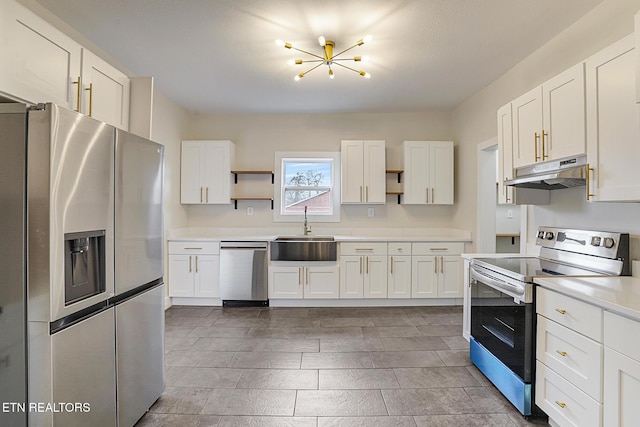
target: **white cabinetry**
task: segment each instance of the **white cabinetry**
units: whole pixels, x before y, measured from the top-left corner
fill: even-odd
[[[403,145],[404,171],[404,204],[453,204],[454,199],[453,146],[453,141],[405,141]]]
[[[558,426],[600,426],[602,419],[602,364],[603,358],[602,333],[603,309],[543,288],[537,288],[537,304],[536,381],[535,402]]]
[[[498,204],[513,204],[514,200],[513,196],[514,188],[504,185],[504,181],[513,178],[513,152],[512,113],[511,107],[511,102],[498,109],[497,115],[498,141]]]
[[[339,298],[339,278],[337,265],[285,265],[269,266],[269,299],[334,299]]]
[[[387,289],[387,298],[411,298],[411,243],[388,243],[388,266]]]
[[[219,290],[220,286],[219,282],[220,268],[219,243],[202,241],[170,241],[168,251],[169,269],[169,296],[181,298],[198,298],[202,301],[214,302],[219,303]],[[203,300],[203,298],[214,298],[218,301]],[[181,303],[188,303],[188,301],[181,300]],[[193,300],[194,305],[199,301]]]
[[[537,162],[562,158],[585,153],[585,112],[584,63],[580,63],[551,79],[542,85],[521,96],[512,102],[513,128],[513,166],[517,168],[533,164]]]
[[[604,426],[628,426],[637,425],[640,418],[640,405],[638,405],[638,396],[640,396],[640,343],[637,339],[640,334],[640,323],[606,311],[604,317],[604,342],[605,346],[604,363]]]
[[[587,156],[589,172],[587,176],[587,199],[594,201],[640,201],[640,179],[637,172],[640,161],[640,107],[636,102],[634,87],[636,83],[636,58],[634,36],[630,35],[589,58],[586,63],[587,99]]]
[[[181,204],[231,204],[230,190],[231,182],[231,167],[234,158],[235,146],[231,141],[182,141],[181,171]]]
[[[340,298],[387,298],[387,243],[341,243],[340,272]]]
[[[412,243],[411,298],[462,298],[464,295],[462,275],[462,260],[460,256],[464,247],[462,243],[416,243]]]
[[[83,113],[127,131],[129,119],[129,101],[130,82],[127,76],[92,53],[23,6],[11,0],[6,0],[0,6],[0,57],[12,60],[3,60],[0,66],[0,92],[30,103],[51,102]]]
[[[353,203],[384,204],[386,200],[386,174],[385,141],[342,141],[341,146],[341,201],[344,205]]]

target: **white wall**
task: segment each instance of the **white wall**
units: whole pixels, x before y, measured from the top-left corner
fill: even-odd
[[[460,173],[457,177],[460,187],[453,222],[457,228],[475,230],[475,211],[478,201],[475,194],[476,164],[476,145],[496,135],[496,111],[501,106],[573,65],[583,60],[633,31],[633,18],[636,11],[640,10],[640,0],[606,0],[597,7],[544,46],[528,57],[486,88],[457,107],[451,116],[455,139],[460,146],[458,161]],[[578,226],[588,228],[618,230],[640,235],[640,204],[587,203],[584,199],[584,188],[552,191],[551,205],[529,207],[529,237],[533,236],[533,229],[539,225]],[[632,247],[632,256],[640,257],[640,249],[634,241]]]
[[[417,113],[369,114],[259,115],[193,115],[183,139],[230,139],[236,144],[235,167],[239,169],[270,170],[274,169],[274,152],[279,151],[339,151],[341,139],[380,139],[386,141],[387,166],[391,169],[401,168],[402,163],[400,145],[405,140],[450,140],[452,136],[450,112],[423,112]],[[375,206],[375,218],[367,217],[367,206],[342,206],[342,222],[330,226],[350,227],[451,227],[452,206],[398,206],[396,197],[388,196],[386,205]],[[270,204],[265,201],[240,202],[237,212],[232,206],[187,206],[188,222],[190,227],[299,226],[290,224],[274,223]],[[273,187],[265,176],[241,176],[233,190],[238,194],[272,196]],[[394,186],[397,175],[388,175],[388,187]],[[248,206],[254,207],[254,216],[247,216],[246,210]],[[178,185],[180,181],[172,180],[173,185]],[[459,150],[455,147],[456,156]]]

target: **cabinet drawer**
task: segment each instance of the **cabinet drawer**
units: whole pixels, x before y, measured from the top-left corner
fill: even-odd
[[[351,242],[347,243],[340,243],[340,251],[341,255],[387,255],[387,243],[377,242]]]
[[[539,361],[536,364],[536,380],[535,403],[555,421],[557,425],[567,425],[585,427],[592,426],[596,427],[601,425],[602,413],[602,405],[594,400]]]
[[[388,245],[388,255],[395,256],[404,255],[411,255],[412,251],[410,242],[389,242]]]
[[[602,381],[601,372],[603,349],[602,345],[586,337],[547,319],[542,316],[538,316],[537,331],[536,358],[576,386],[598,402],[602,402]]]
[[[640,342],[637,337],[640,337],[640,323],[632,320],[609,312],[604,312],[604,340],[605,346],[609,347],[637,361],[640,361]]]
[[[203,241],[169,241],[168,252],[170,254],[210,254],[214,255],[219,254],[220,248],[219,242]]]
[[[566,327],[593,339],[598,342],[602,342],[602,324],[603,310],[597,307],[572,298],[557,293],[541,287],[537,287],[537,313]]]
[[[415,243],[412,243],[412,255],[458,255],[463,252],[464,244],[462,243],[438,242],[419,242]]]

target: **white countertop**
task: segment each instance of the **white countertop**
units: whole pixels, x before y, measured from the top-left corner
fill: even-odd
[[[534,279],[534,283],[546,288],[601,307],[605,309],[631,318],[640,322],[640,278],[628,276],[618,276],[616,277],[600,277],[570,278],[561,277],[539,278]]]

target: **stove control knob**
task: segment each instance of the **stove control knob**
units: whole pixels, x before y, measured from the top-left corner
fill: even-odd
[[[601,244],[601,237],[597,236],[593,236],[591,239],[591,245],[594,246],[600,246]]]
[[[604,247],[607,248],[613,248],[615,244],[615,240],[612,238],[606,237],[604,240]]]
[[[545,237],[546,240],[553,240],[554,238],[555,237],[553,232],[546,232],[544,237]]]

